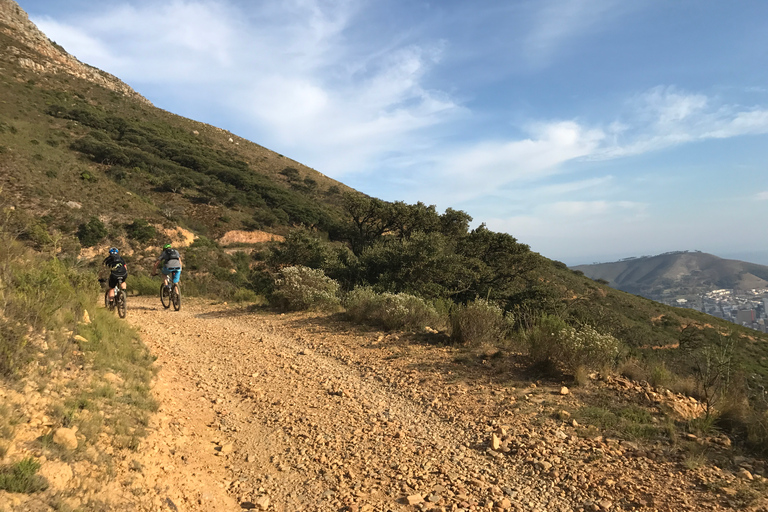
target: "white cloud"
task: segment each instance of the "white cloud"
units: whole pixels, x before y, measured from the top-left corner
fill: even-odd
[[[756,194],[756,199],[760,201],[768,201],[768,191],[763,191]]]
[[[613,124],[620,128],[612,132],[611,143],[595,154],[595,158],[613,158],[641,154],[682,144],[710,139],[762,134],[768,133],[768,109],[761,107],[747,108],[743,106],[723,103],[718,99],[699,94],[682,91],[674,87],[666,87],[658,86],[634,98],[629,104],[629,111],[622,121]]]
[[[561,164],[574,159],[590,155],[598,148],[605,135],[602,131],[586,129],[573,121],[538,123],[530,127],[531,137],[523,140],[481,142],[475,145],[444,152],[436,158],[433,168],[441,177],[432,186],[437,185],[441,192],[458,201],[471,199],[490,192],[510,183],[520,183],[537,181],[557,173]]]
[[[353,1],[314,0],[268,1],[248,6],[247,12],[230,1],[173,0],[169,3],[135,3],[89,16],[72,17],[68,24],[43,20],[50,35],[84,61],[117,75],[138,89],[156,84],[167,90],[176,87],[191,101],[206,101],[208,110],[222,109],[239,116],[247,132],[241,134],[336,177],[349,172],[367,170],[372,162],[395,150],[404,152],[426,143],[416,135],[421,129],[444,122],[447,117],[463,111],[445,92],[427,89],[423,84],[424,77],[442,57],[442,42],[362,50],[344,38],[360,7]]]

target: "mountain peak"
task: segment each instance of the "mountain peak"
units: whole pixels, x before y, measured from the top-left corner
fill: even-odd
[[[83,63],[52,41],[30,21],[28,14],[13,0],[0,0],[0,33],[14,40],[0,44],[0,62],[11,62],[41,75],[63,73],[98,84],[108,89],[149,104],[149,101],[115,76]]]

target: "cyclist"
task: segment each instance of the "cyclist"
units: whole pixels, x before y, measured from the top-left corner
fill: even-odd
[[[114,289],[120,280],[122,280],[120,286],[124,291],[126,288],[126,281],[128,273],[127,265],[124,259],[119,255],[119,251],[116,247],[109,248],[109,255],[103,261],[103,265],[109,269],[110,273],[108,284],[108,296],[111,303],[114,299]]]
[[[171,247],[173,246],[169,243],[164,245],[163,250],[155,264],[153,275],[157,275],[157,268],[162,263],[163,265],[161,270],[165,277],[164,281],[166,286],[170,283],[168,277],[171,276],[173,284],[178,284],[180,279],[180,275],[182,268],[181,258],[179,252]]]

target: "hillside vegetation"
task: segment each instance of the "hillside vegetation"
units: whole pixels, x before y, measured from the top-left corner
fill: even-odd
[[[313,308],[348,312],[349,318],[393,329],[426,330],[436,342],[481,347],[498,357],[521,352],[529,355],[531,368],[540,375],[579,379],[587,372],[619,370],[638,379],[694,394],[711,406],[736,405],[727,417],[731,427],[756,447],[765,446],[768,372],[768,345],[762,335],[694,311],[675,309],[602,285],[536,253],[510,234],[493,232],[481,224],[473,229],[470,215],[450,208],[442,213],[425,204],[390,203],[363,195],[302,165],[227,132],[159,110],[139,98],[63,72],[52,74],[22,62],[44,62],[49,58],[13,35],[18,28],[0,24],[0,49],[4,68],[0,83],[0,182],[6,202],[9,229],[30,247],[58,260],[67,259],[92,278],[100,257],[84,258],[83,247],[118,245],[129,255],[132,291],[155,293],[156,283],[146,278],[158,245],[169,236],[163,230],[185,227],[198,237],[185,252],[185,293],[270,304],[289,309]],[[215,240],[231,229],[262,230],[286,236],[283,241],[226,250]],[[24,361],[15,360],[3,363],[14,369]]]

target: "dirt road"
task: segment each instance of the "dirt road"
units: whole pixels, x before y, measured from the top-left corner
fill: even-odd
[[[727,498],[709,491],[701,483],[718,477],[717,470],[686,471],[677,460],[663,460],[663,446],[655,450],[624,441],[577,435],[575,423],[558,411],[572,409],[578,404],[578,393],[562,393],[558,382],[548,386],[508,380],[511,369],[480,359],[467,364],[461,351],[420,339],[402,339],[396,335],[356,328],[334,319],[312,314],[278,315],[249,311],[242,307],[186,300],[181,311],[163,310],[157,298],[131,298],[128,318],[156,356],[160,370],[155,388],[161,407],[149,436],[134,460],[118,469],[145,510],[228,511],[247,509],[288,511],[505,510],[546,511],[599,510],[721,510],[730,508]]]

